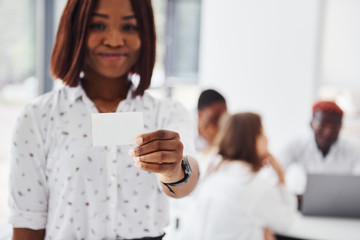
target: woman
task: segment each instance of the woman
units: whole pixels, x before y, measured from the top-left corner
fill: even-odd
[[[273,239],[270,230],[282,230],[290,224],[296,210],[296,199],[286,191],[284,185],[284,173],[281,167],[268,152],[267,139],[264,134],[259,116],[252,113],[239,113],[229,117],[221,127],[218,137],[219,145],[219,155],[223,158],[217,167],[202,183],[199,187],[193,209],[185,222],[183,239],[202,240],[248,240]],[[278,175],[279,185],[275,186],[269,183],[259,172],[266,163],[270,164]]]
[[[144,92],[149,86],[155,59],[155,32],[153,12],[150,0],[69,0],[61,18],[51,59],[51,70],[54,77],[62,80],[65,86],[40,97],[25,107],[18,120],[13,142],[11,175],[10,220],[14,228],[13,239],[54,239],[162,239],[168,219],[168,196],[177,198],[188,195],[196,185],[198,174],[196,161],[191,157],[186,155],[192,152],[190,125],[189,118],[183,107],[170,101],[158,101]],[[91,140],[91,113],[130,112],[143,112],[146,133],[137,137],[135,142],[138,146],[132,148],[128,145],[119,146],[93,147]],[[130,80],[135,74],[141,78],[137,87],[132,84]]]

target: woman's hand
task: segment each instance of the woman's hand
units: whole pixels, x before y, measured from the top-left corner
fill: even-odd
[[[181,143],[179,134],[176,132],[165,130],[159,130],[154,132],[143,134],[137,137],[135,141],[139,146],[131,148],[129,151],[130,156],[134,157],[135,165],[142,170],[157,173],[160,180],[165,183],[169,183],[176,182],[184,178],[184,173],[181,166],[181,162],[183,157],[183,144]]]
[[[285,173],[283,168],[273,156],[273,155],[269,153],[264,159],[264,165],[267,164],[271,166],[275,171],[278,176],[279,182],[281,184],[285,184]]]
[[[267,228],[265,228],[264,231],[264,240],[276,240],[276,238],[271,230]]]

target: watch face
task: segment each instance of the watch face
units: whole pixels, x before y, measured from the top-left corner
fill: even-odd
[[[192,172],[190,165],[186,156],[183,158],[183,160],[182,164],[185,175],[189,175],[189,177],[191,176]]]

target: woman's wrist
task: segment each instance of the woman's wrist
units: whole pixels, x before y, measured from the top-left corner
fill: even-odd
[[[174,170],[173,172],[169,173],[159,173],[157,174],[160,181],[164,183],[172,183],[177,182],[184,178],[185,176],[184,172],[181,166],[181,161]]]

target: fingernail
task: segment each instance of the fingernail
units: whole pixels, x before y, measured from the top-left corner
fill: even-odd
[[[128,152],[128,155],[132,157],[136,156],[135,155],[134,148],[130,148]]]
[[[137,145],[141,145],[143,142],[143,138],[142,137],[138,137],[138,139],[137,137],[135,141]]]
[[[140,157],[135,157],[135,161],[136,163],[140,162]]]
[[[141,168],[141,162],[135,162],[136,167]]]

